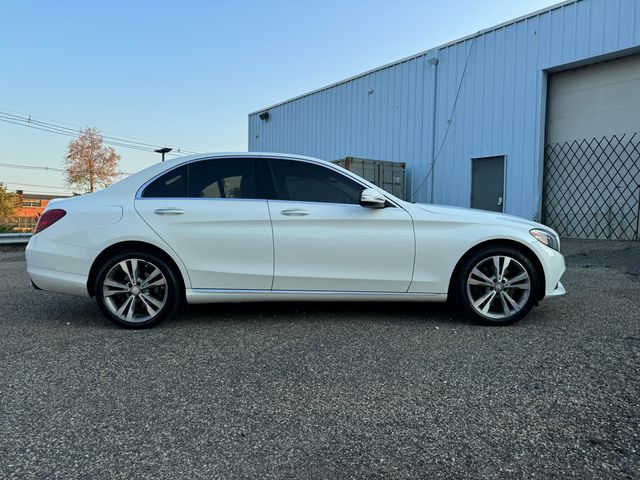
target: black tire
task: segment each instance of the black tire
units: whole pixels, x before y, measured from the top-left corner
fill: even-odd
[[[143,250],[131,250],[117,255],[107,260],[101,267],[97,274],[95,284],[95,296],[99,307],[107,318],[121,327],[135,329],[148,328],[154,326],[173,315],[179,307],[181,301],[180,284],[177,277],[178,273],[161,257],[151,252]],[[140,275],[135,275],[134,284],[129,280],[134,264]],[[119,317],[117,307],[129,301],[129,307],[124,306],[125,310]],[[108,274],[111,285],[104,286]],[[130,319],[121,315],[128,314],[130,309],[132,313]],[[145,279],[150,286],[145,286]],[[155,271],[155,277],[150,278]],[[110,289],[105,293],[105,288]],[[125,290],[128,284],[129,290]],[[156,267],[160,273],[156,272]],[[146,274],[147,278],[142,277]]]
[[[538,300],[538,291],[540,283],[540,274],[527,256],[512,247],[506,246],[488,246],[477,251],[465,258],[455,274],[452,285],[453,303],[464,315],[481,324],[499,326],[511,325],[526,316]],[[528,277],[513,282],[494,277],[491,273],[496,271],[494,257],[498,257],[498,269],[505,279],[516,279],[523,276],[525,271]],[[491,280],[494,286],[490,287],[487,280]],[[487,296],[485,302],[480,301]],[[506,258],[510,259],[507,263]]]

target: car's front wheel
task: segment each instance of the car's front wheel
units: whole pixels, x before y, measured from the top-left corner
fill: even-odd
[[[118,325],[128,328],[143,328],[153,326],[172,315],[178,307],[180,302],[179,284],[172,268],[161,258],[149,252],[141,251],[132,251],[117,255],[104,263],[96,277],[95,293],[98,304],[105,316]]]
[[[506,325],[514,323],[524,317],[536,303],[539,281],[539,274],[530,260],[516,249],[505,246],[490,246],[470,255],[464,262],[455,280],[455,299],[465,314],[482,323],[493,325]]]

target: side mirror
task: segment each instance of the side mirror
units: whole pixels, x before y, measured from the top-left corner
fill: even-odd
[[[380,193],[377,190],[370,188],[363,190],[361,194],[360,205],[364,207],[373,208],[384,208],[386,205],[386,198]]]

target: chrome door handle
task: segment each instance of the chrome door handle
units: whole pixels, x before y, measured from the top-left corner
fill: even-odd
[[[177,208],[159,208],[154,210],[154,213],[158,215],[180,215],[184,213],[184,210]]]
[[[310,212],[306,210],[300,209],[284,209],[286,210],[281,210],[281,214],[285,216],[305,216],[310,214]]]

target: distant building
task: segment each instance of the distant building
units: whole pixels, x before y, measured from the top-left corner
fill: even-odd
[[[21,190],[17,190],[17,207],[13,216],[9,222],[15,231],[26,232],[32,231],[36,224],[40,216],[50,201],[57,198],[67,198],[69,195],[56,195],[25,193]]]
[[[640,0],[571,0],[533,13],[254,112],[249,115],[249,150],[301,154],[332,160],[350,157],[406,163],[407,200],[492,210],[543,221],[565,237],[635,239],[640,236],[640,32]],[[456,22],[453,16],[438,22]]]

